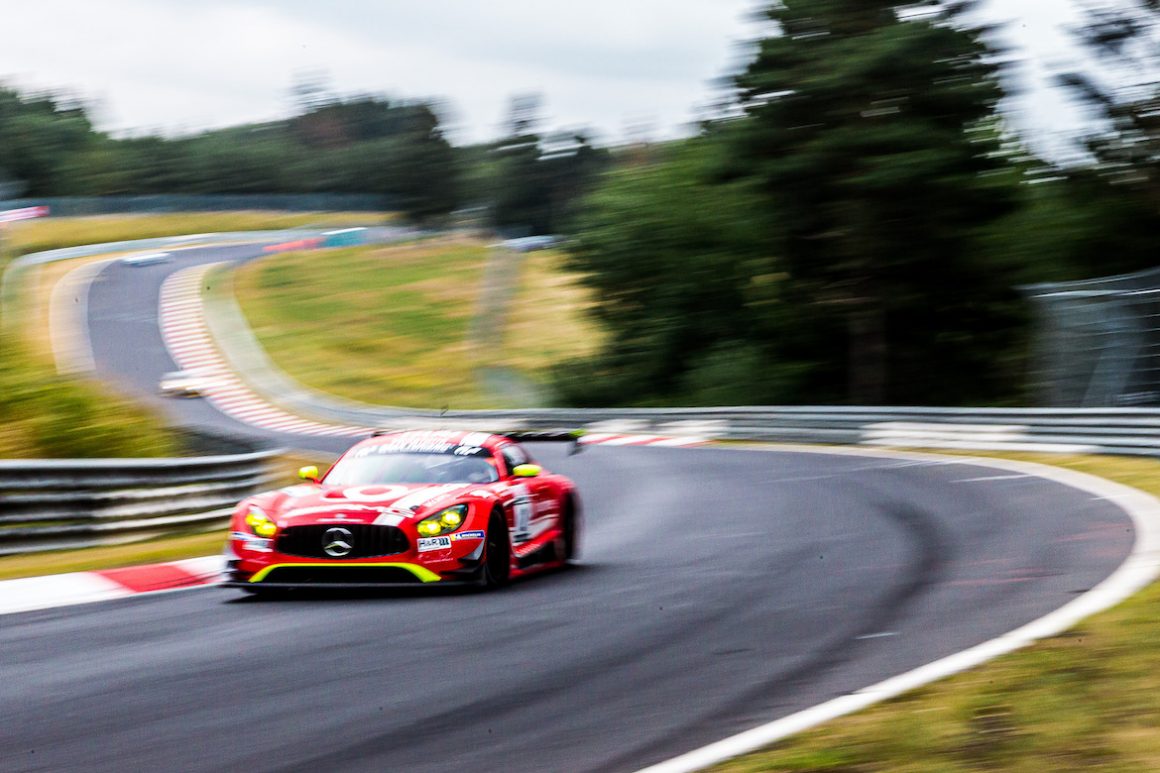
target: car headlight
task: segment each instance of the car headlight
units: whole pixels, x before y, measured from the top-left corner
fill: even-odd
[[[462,525],[466,518],[468,508],[467,504],[460,504],[443,510],[420,521],[416,527],[418,534],[424,537],[430,537],[437,536],[454,531]]]
[[[273,536],[277,530],[276,524],[264,513],[256,508],[252,508],[247,514],[245,518],[245,522],[252,532],[261,537],[268,538]]]

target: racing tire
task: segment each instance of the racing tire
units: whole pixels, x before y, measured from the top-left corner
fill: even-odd
[[[285,598],[290,594],[284,589],[279,589],[256,587],[243,587],[239,589],[245,594],[253,599],[267,601],[277,599]]]
[[[502,511],[497,509],[492,514],[489,520],[483,562],[483,587],[490,590],[506,586],[510,580],[511,562],[511,546],[506,519]]]
[[[562,526],[563,562],[567,563],[573,561],[577,555],[577,526],[576,505],[572,498],[568,497],[565,501]]]

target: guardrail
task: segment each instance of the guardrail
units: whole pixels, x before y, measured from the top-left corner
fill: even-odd
[[[700,436],[704,438],[902,447],[1160,456],[1160,409],[1046,409],[803,407],[682,408],[672,409],[551,409],[515,411],[426,412],[311,404],[312,409],[349,425],[390,427],[453,426],[502,429],[578,426],[596,432]],[[142,538],[180,528],[211,528],[223,525],[236,501],[274,482],[267,468],[276,451],[267,451],[184,459],[0,461],[0,555],[85,546]]]
[[[274,482],[268,464],[278,451],[264,450],[244,453],[190,458],[160,459],[26,460],[0,461],[0,555],[89,546],[135,540],[178,529],[207,529],[223,526],[237,501]]]
[[[381,428],[447,426],[484,429],[582,427],[592,431],[668,435],[697,435],[705,438],[908,447],[936,447],[965,450],[1001,450],[1160,456],[1160,408],[992,408],[785,406],[682,408],[534,409],[475,411],[426,411],[365,405],[314,392],[294,381],[270,361],[228,292],[207,303],[207,319],[217,344],[232,367],[260,396],[294,414],[337,425]]]
[[[821,406],[642,409],[542,409],[538,410],[435,412],[359,406],[297,389],[267,396],[279,403],[319,420],[346,425],[387,428],[450,425],[484,428],[516,428],[581,427],[594,432],[695,436],[720,439],[970,450],[997,450],[1068,453],[1160,456],[1160,409],[902,408]]]
[[[713,438],[792,442],[828,443],[921,448],[925,447],[971,450],[1001,450],[1160,456],[1160,411],[1136,410],[929,408],[799,407],[753,407],[743,408],[554,412],[526,418],[535,425],[582,422],[597,429],[675,434],[702,433]]]

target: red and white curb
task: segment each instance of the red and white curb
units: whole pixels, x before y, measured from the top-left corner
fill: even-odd
[[[224,562],[222,556],[209,556],[165,563],[105,570],[52,575],[0,581],[0,615],[110,600],[141,594],[184,589],[220,583]]]
[[[159,314],[162,336],[174,360],[181,370],[195,371],[205,376],[206,385],[202,391],[205,398],[223,413],[241,422],[267,430],[306,435],[355,436],[371,432],[370,428],[329,425],[296,416],[269,404],[235,375],[218,351],[205,319],[200,289],[206,273],[218,264],[212,264],[185,269],[168,278],[161,288]]]
[[[206,273],[220,264],[195,266],[175,273],[162,285],[159,304],[159,318],[164,341],[179,369],[204,373],[206,385],[202,391],[205,398],[223,413],[241,422],[266,430],[316,436],[357,436],[367,434],[376,428],[326,424],[293,415],[271,404],[255,392],[235,374],[217,348],[205,317],[201,288]],[[688,447],[706,444],[705,438],[644,434],[632,432],[596,432],[583,435],[580,442],[586,445]]]
[[[704,445],[707,441],[702,438],[647,435],[596,433],[588,433],[580,437],[579,442],[584,445],[641,446],[684,447]]]

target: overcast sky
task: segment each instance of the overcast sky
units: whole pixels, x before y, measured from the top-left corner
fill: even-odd
[[[103,129],[184,132],[285,116],[292,108],[290,90],[297,73],[325,72],[338,93],[367,92],[402,98],[440,97],[446,100],[445,112],[456,143],[486,139],[499,134],[511,94],[539,91],[551,126],[593,126],[604,141],[620,141],[627,125],[651,125],[653,137],[675,136],[714,96],[713,80],[737,66],[740,42],[752,37],[752,0],[590,0],[565,3],[534,0],[144,0],[30,0],[5,4],[3,41],[0,45],[0,78],[25,88],[69,89],[95,106],[94,116]],[[1073,130],[1078,120],[1062,95],[1045,87],[1051,75],[1076,57],[1065,28],[1077,21],[1073,0],[986,0],[989,19],[1008,22],[1005,33],[1025,61],[1019,80],[1026,94],[1011,105],[1017,123],[1034,127],[1040,142],[1051,143],[1051,132]]]

